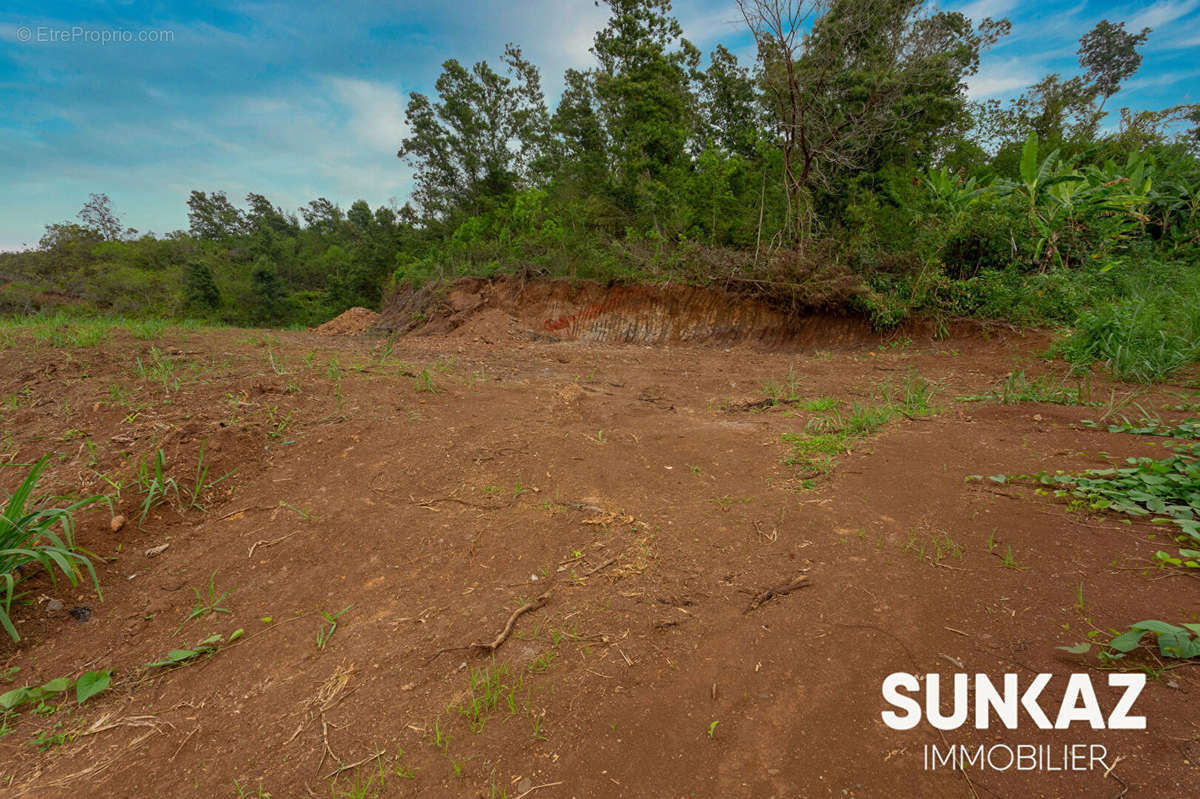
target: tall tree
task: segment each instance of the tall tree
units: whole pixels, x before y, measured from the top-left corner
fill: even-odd
[[[97,194],[93,193],[77,215],[85,228],[97,234],[105,241],[117,241],[134,236],[137,231],[132,228],[125,227],[119,215],[113,210],[110,198],[105,193]]]
[[[1104,103],[1120,89],[1122,82],[1136,73],[1140,66],[1142,59],[1139,49],[1146,41],[1151,29],[1147,27],[1137,34],[1124,31],[1124,22],[1114,24],[1104,19],[1081,38],[1078,53],[1079,63],[1086,71],[1086,75],[1098,96],[1102,98],[1099,111],[1103,110]]]
[[[245,224],[251,232],[261,231],[265,230],[277,236],[295,236],[299,231],[299,225],[294,215],[285,213],[282,209],[273,205],[264,195],[256,193],[250,193],[245,197],[249,207],[244,216]]]
[[[339,207],[324,196],[301,207],[300,212],[308,229],[323,235],[336,235],[339,230],[344,219],[345,215]]]
[[[711,54],[709,67],[698,76],[702,124],[699,144],[703,147],[709,138],[728,153],[749,157],[754,154],[761,130],[762,116],[755,86],[748,69],[740,66],[736,56],[719,44]]]
[[[738,0],[739,9],[758,44],[764,90],[768,99],[783,156],[784,180],[794,222],[793,239],[799,245],[809,237],[814,221],[813,194],[843,172],[866,169],[881,144],[935,135],[947,110],[962,102],[963,78],[977,68],[979,50],[1007,31],[1007,23],[985,20],[977,31],[962,14],[927,13],[924,0],[882,0],[866,3],[849,0]]]
[[[220,303],[220,292],[211,269],[207,263],[193,258],[186,263],[184,270],[184,293],[186,302],[189,306],[202,311],[210,311],[218,307]]]
[[[1086,73],[1065,78],[1056,73],[1049,74],[1004,107],[998,100],[988,101],[980,111],[979,128],[983,137],[993,142],[1007,141],[1010,153],[1033,131],[1041,141],[1054,143],[1073,142],[1082,147],[1096,138],[1103,115],[1104,104],[1140,66],[1142,57],[1139,51],[1151,31],[1147,27],[1137,34],[1125,32],[1123,23],[1114,24],[1103,20],[1080,39],[1078,58]]]
[[[202,240],[218,241],[244,234],[246,227],[246,221],[241,211],[231,204],[224,192],[217,191],[210,194],[193,189],[187,202],[189,210],[188,216],[191,234]]]
[[[599,115],[609,141],[617,189],[629,209],[646,208],[655,226],[660,227],[660,208],[668,199],[671,183],[681,181],[690,162],[685,148],[695,128],[696,104],[691,88],[691,74],[699,65],[699,51],[684,38],[678,21],[672,16],[670,0],[604,0],[612,11],[606,27],[597,33],[591,50],[600,64],[593,77]]]
[[[524,58],[519,47],[508,44],[501,60],[508,74],[497,73],[483,60],[469,70],[453,59],[446,61],[435,85],[438,97],[436,103],[418,92],[411,93],[405,114],[411,131],[397,155],[406,160],[416,169],[414,198],[427,214],[441,218],[462,207],[478,213],[482,197],[497,197],[530,183],[545,149],[548,118],[537,68]]]
[[[554,138],[551,144],[555,174],[572,182],[577,182],[590,191],[597,191],[607,185],[609,165],[607,155],[608,145],[606,132],[600,120],[596,105],[592,73],[568,68],[564,77],[564,88],[557,108],[551,120],[551,128]]]
[[[254,264],[251,274],[251,295],[253,308],[257,321],[267,323],[279,322],[284,316],[286,311],[287,289],[267,257],[261,255]]]

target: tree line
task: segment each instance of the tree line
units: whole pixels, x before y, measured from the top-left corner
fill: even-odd
[[[1141,49],[1153,33],[1104,20],[1079,39],[1077,75],[1049,74],[1011,102],[972,102],[965,91],[985,52],[1009,33],[1010,23],[938,10],[921,0],[739,0],[738,9],[758,56],[745,64],[722,44],[705,56],[685,38],[667,0],[605,0],[611,15],[592,43],[593,67],[567,70],[556,106],[547,104],[539,69],[512,43],[494,63],[446,60],[430,94],[412,92],[406,108],[409,133],[397,151],[415,175],[411,200],[400,208],[354,203],[346,210],[322,197],[291,213],[253,192],[237,203],[221,191],[195,190],[187,200],[189,229],[161,236],[140,235],[124,226],[105,195],[93,195],[75,221],[49,225],[36,250],[0,257],[0,310],[27,311],[54,296],[77,298],[102,309],[204,317],[238,324],[313,324],[351,305],[377,306],[397,285],[504,271],[608,279],[668,279],[736,286],[795,307],[853,307],[885,327],[912,313],[981,314],[1071,323],[1082,308],[1134,291],[1137,276],[1194,272],[1200,204],[1200,105],[1108,112],[1105,105],[1141,66]]]

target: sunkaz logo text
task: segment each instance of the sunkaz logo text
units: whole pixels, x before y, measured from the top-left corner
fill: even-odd
[[[923,680],[915,674],[899,672],[889,675],[882,684],[883,700],[894,709],[882,711],[882,720],[891,729],[901,731],[912,730],[924,721],[937,730],[954,731],[968,725],[982,731],[999,724],[1012,731],[1031,724],[1042,730],[1067,730],[1084,726],[1093,730],[1145,730],[1146,718],[1132,712],[1146,682],[1146,674],[1107,674],[1107,686],[1122,691],[1108,712],[1102,708],[1090,674],[1071,674],[1058,700],[1047,689],[1054,675],[1042,672],[1022,686],[1019,674],[1004,674],[998,687],[989,674],[954,674],[950,685],[945,687],[941,674],[926,673]],[[977,746],[953,745],[943,742],[943,746],[925,745],[924,768],[987,768],[997,770],[1079,771],[1106,767],[1107,748],[1100,744],[1071,743],[1056,747],[1029,744]]]
[[[1067,729],[1076,723],[1086,723],[1093,729],[1146,729],[1145,717],[1129,715],[1145,684],[1146,674],[1107,674],[1108,686],[1121,688],[1125,691],[1107,717],[1101,708],[1089,674],[1074,674],[1070,676],[1053,722],[1041,706],[1042,694],[1054,675],[1041,672],[1021,691],[1018,674],[1004,674],[1002,689],[997,688],[988,674],[974,674],[974,728],[990,729],[992,712],[1007,729],[1017,729],[1021,710],[1041,729]],[[924,681],[924,716],[934,728],[945,731],[958,729],[966,723],[972,707],[969,692],[971,674],[953,674],[953,710],[947,715],[942,712],[941,674],[928,673]],[[882,713],[883,722],[894,731],[914,729],[922,720],[922,703],[900,691],[916,694],[922,693],[921,680],[914,674],[899,672],[889,675],[884,681],[882,689],[884,701],[903,712],[889,710]]]

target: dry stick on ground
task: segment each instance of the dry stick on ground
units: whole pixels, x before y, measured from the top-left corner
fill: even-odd
[[[1122,779],[1113,772],[1116,767],[1125,757],[1118,755],[1115,759],[1112,765],[1107,768],[1104,775],[1105,778],[1111,777],[1122,786],[1122,790],[1116,794],[1111,799],[1121,799],[1129,792],[1129,785]]]
[[[256,548],[261,547],[266,548],[279,543],[295,534],[298,530],[284,536],[270,540],[259,540],[254,542],[249,549],[248,557],[252,557]]]
[[[517,620],[522,615],[542,608],[547,602],[550,597],[552,589],[548,589],[544,593],[519,608],[510,615],[503,629],[491,643],[476,642],[465,646],[445,648],[432,655],[425,663],[431,662],[442,654],[449,652],[470,649],[476,650],[482,654],[490,654],[495,652],[507,639],[511,634]]]
[[[776,597],[784,596],[808,585],[806,574],[800,574],[787,583],[776,587],[770,588],[756,595],[743,612],[748,613],[756,609],[769,600]]]
[[[327,780],[340,774],[345,771],[361,766],[378,759],[384,756],[385,752],[379,751],[355,763],[343,765],[325,775],[322,779]]]
[[[614,563],[618,560],[619,556],[615,556],[584,573],[581,577],[588,577],[606,568]]]
[[[168,762],[174,762],[175,759],[190,739],[199,731],[200,727],[198,724],[197,727],[187,734],[187,735],[170,758]]]
[[[581,511],[604,513],[604,509],[595,505],[582,503],[573,501],[555,500],[555,504],[576,510]]]
[[[751,410],[758,410],[765,409],[779,405],[796,405],[807,400],[782,398],[768,398],[762,400],[745,402],[736,404],[729,406],[728,410],[732,411]]]
[[[253,510],[269,510],[273,509],[272,506],[256,506],[252,505],[232,511],[212,520],[215,521],[222,521],[238,514],[247,512]]]
[[[319,718],[321,718],[323,747],[321,758],[316,771],[319,774],[325,760],[326,756],[331,757],[336,763],[341,761],[332,750],[328,741],[328,724],[322,711]]]
[[[527,790],[519,794],[515,799],[521,799],[533,792],[543,788],[551,787],[563,784],[562,780],[557,782],[547,783],[539,785],[533,786]]]
[[[486,653],[491,653],[497,650],[507,639],[510,635],[518,618],[523,614],[537,610],[544,606],[550,597],[552,589],[548,589],[542,595],[520,607],[510,615],[503,629],[491,643],[475,643],[470,646]]]

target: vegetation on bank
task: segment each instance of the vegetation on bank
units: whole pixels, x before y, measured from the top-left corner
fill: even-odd
[[[566,72],[558,105],[551,111],[544,98],[539,70],[512,44],[496,66],[446,61],[432,96],[412,93],[407,110],[409,133],[397,153],[414,169],[415,189],[408,205],[372,208],[362,200],[344,209],[321,197],[291,214],[252,192],[241,207],[220,191],[195,190],[187,201],[189,229],[157,236],[127,229],[105,195],[93,195],[75,220],[49,225],[36,250],[0,254],[0,313],[29,313],[58,305],[106,312],[274,326],[313,325],[353,305],[378,306],[393,287],[461,276],[514,272],[607,280],[665,279],[746,290],[793,308],[842,308],[866,314],[882,329],[918,312],[936,317],[977,316],[1071,327],[1058,351],[1077,363],[1104,362],[1123,379],[1158,380],[1200,354],[1200,105],[1105,114],[1105,104],[1141,65],[1140,49],[1152,32],[1103,21],[1079,41],[1079,75],[1048,75],[1011,103],[969,101],[965,88],[985,51],[1008,33],[1009,23],[932,10],[919,0],[827,1],[743,0],[738,4],[759,46],[756,64],[744,65],[722,45],[704,58],[682,35],[667,0],[607,0],[612,16],[593,41],[594,68]]]

